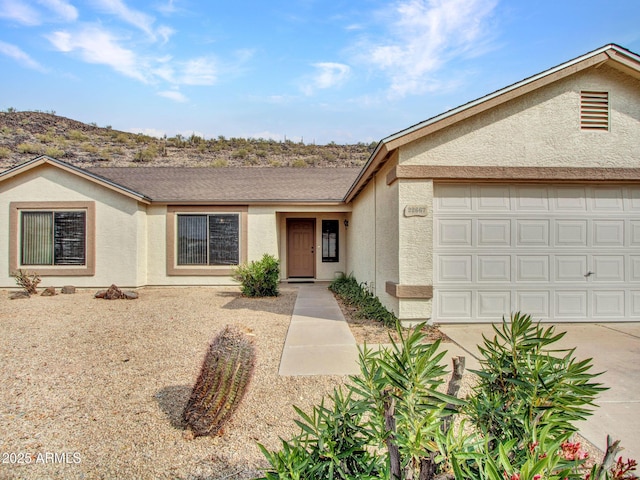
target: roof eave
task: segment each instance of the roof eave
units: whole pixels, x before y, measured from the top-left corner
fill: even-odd
[[[417,139],[449,126],[457,122],[492,108],[507,101],[525,94],[580,71],[596,66],[611,60],[626,70],[633,72],[636,76],[640,76],[640,56],[615,44],[609,44],[600,48],[492,93],[467,103],[384,138],[379,144],[344,197],[345,203],[353,200],[369,181],[370,175],[378,170],[380,165],[388,156],[391,152]]]
[[[88,180],[102,185],[112,190],[146,204],[151,203],[151,199],[145,195],[127,188],[101,176],[97,175],[75,166],[48,156],[42,155],[4,171],[0,173],[0,182],[16,176],[39,166],[47,164],[82,177]]]

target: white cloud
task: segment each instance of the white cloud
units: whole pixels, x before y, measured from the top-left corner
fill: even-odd
[[[181,103],[184,103],[188,101],[187,97],[185,96],[180,92],[176,90],[166,90],[168,91],[164,91],[158,92],[158,95],[165,98]]]
[[[78,10],[74,6],[67,2],[63,0],[38,0],[38,2],[46,7],[53,12],[58,15],[59,18],[65,21],[71,22],[77,20],[78,16]]]
[[[39,12],[24,2],[19,0],[0,0],[0,18],[6,18],[28,26],[40,25],[42,22]]]
[[[83,61],[90,63],[108,65],[118,72],[146,83],[150,80],[142,73],[145,67],[135,53],[119,45],[118,40],[108,31],[98,26],[85,26],[75,32],[63,31],[57,31],[47,37],[54,47],[62,52],[69,53],[76,52]]]
[[[403,0],[395,3],[392,8],[386,11],[383,20],[390,30],[381,36],[386,42],[364,41],[357,46],[359,59],[386,73],[389,77],[391,95],[400,97],[412,94],[419,94],[432,89],[437,85],[430,77],[452,58],[463,55],[469,55],[476,49],[484,47],[486,40],[492,35],[489,20],[498,0]]]
[[[217,78],[216,75],[216,70],[214,62],[211,58],[203,57],[189,60],[182,65],[181,73],[178,79],[178,83],[188,85],[210,85],[214,84]]]
[[[340,86],[346,82],[350,74],[351,69],[348,65],[330,62],[323,62],[313,64],[316,70],[315,74],[310,78],[305,80],[302,90],[306,95],[310,95],[319,89],[326,89]]]
[[[41,66],[38,62],[33,59],[26,53],[17,46],[0,41],[0,54],[5,55],[15,60],[22,65],[31,69],[41,71],[45,71],[45,68]]]
[[[133,9],[128,6],[121,0],[96,0],[97,5],[101,7],[105,11],[118,17],[123,21],[139,29],[148,35],[154,42],[159,35],[165,43],[174,32],[170,27],[160,26],[156,29],[154,29],[155,18],[152,16],[138,10]]]

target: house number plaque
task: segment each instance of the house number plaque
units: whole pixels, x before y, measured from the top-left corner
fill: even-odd
[[[428,212],[426,205],[406,205],[404,211],[404,217],[414,217],[416,216],[421,217],[427,216]]]

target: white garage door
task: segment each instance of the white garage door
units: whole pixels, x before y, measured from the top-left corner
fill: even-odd
[[[516,311],[530,314],[537,320],[564,321],[640,321],[640,187],[632,186],[599,187],[589,186],[435,184],[434,210],[434,320],[440,322],[498,321]]]

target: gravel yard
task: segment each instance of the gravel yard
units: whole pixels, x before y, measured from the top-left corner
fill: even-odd
[[[287,438],[298,432],[293,404],[308,410],[342,381],[343,377],[280,377],[277,370],[296,294],[294,288],[283,286],[279,298],[247,299],[240,296],[237,288],[143,288],[139,300],[94,300],[94,290],[79,290],[77,294],[9,300],[8,290],[0,293],[0,478],[49,478],[82,479],[104,478],[249,479],[261,474],[260,468],[267,466],[256,442],[277,450],[280,436]],[[181,416],[210,340],[227,324],[237,325],[254,335],[258,354],[256,373],[243,402],[221,437],[201,437],[191,441],[184,440]]]
[[[258,441],[269,449],[279,449],[280,437],[289,439],[300,430],[295,424],[294,404],[307,411],[347,378],[338,376],[282,377],[278,375],[280,359],[296,296],[296,288],[284,284],[278,298],[249,299],[241,296],[237,287],[203,288],[142,288],[139,300],[94,300],[95,290],[80,290],[75,294],[10,300],[8,290],[0,292],[0,479],[106,479],[119,478],[224,479],[235,480],[256,478],[267,464],[257,446]],[[181,416],[209,343],[228,324],[237,325],[255,337],[258,363],[246,397],[221,436],[185,440]],[[342,305],[358,344],[388,343],[388,330],[376,323],[354,320]],[[470,378],[466,375],[462,395],[468,391]],[[436,328],[428,332],[433,339],[441,335]],[[592,451],[592,457],[599,458],[597,449]]]

